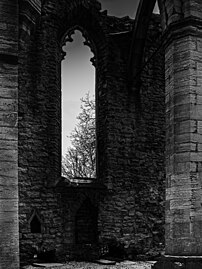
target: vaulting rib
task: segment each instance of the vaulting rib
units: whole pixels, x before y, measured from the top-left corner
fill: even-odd
[[[135,84],[135,79],[137,75],[141,68],[142,57],[143,55],[146,37],[150,19],[156,2],[156,0],[140,0],[133,28],[133,32],[131,45],[129,53],[128,68],[128,72],[130,84],[132,87],[131,83],[134,82]]]

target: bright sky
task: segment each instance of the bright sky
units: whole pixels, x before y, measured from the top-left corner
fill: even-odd
[[[70,141],[68,137],[75,126],[77,122],[76,118],[80,111],[80,106],[81,104],[80,99],[85,96],[85,95],[89,90],[92,96],[94,95],[95,87],[95,68],[91,65],[90,59],[93,55],[89,47],[83,45],[84,39],[79,31],[75,31],[76,35],[71,35],[74,41],[70,44],[69,41],[63,49],[67,52],[66,58],[62,62],[62,154],[65,155],[66,149],[71,145]],[[127,15],[134,18],[138,6],[139,0],[100,0],[103,10],[107,9],[109,15],[113,15],[118,17],[122,17]],[[157,9],[155,7],[155,12]]]
[[[88,91],[93,95],[95,90],[95,69],[91,63],[90,58],[94,57],[88,46],[84,46],[83,43],[85,39],[82,36],[81,32],[75,31],[76,34],[71,37],[75,40],[71,43],[68,43],[64,49],[67,54],[65,58],[62,63],[62,154],[65,155],[66,150],[69,145],[70,147],[70,141],[69,136],[71,132],[75,127],[77,121],[76,118],[80,111],[81,102],[80,99],[85,96]]]

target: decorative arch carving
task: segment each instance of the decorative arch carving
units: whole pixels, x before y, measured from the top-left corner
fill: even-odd
[[[96,49],[95,45],[92,40],[91,41],[86,30],[79,26],[75,26],[67,31],[67,32],[64,36],[61,41],[61,53],[62,61],[66,55],[66,52],[62,49],[66,44],[68,42],[73,42],[72,36],[75,32],[77,30],[81,32],[83,37],[84,37],[85,41],[83,43],[84,45],[89,47],[91,51],[94,55],[90,60],[94,67],[95,65],[96,67]]]
[[[103,54],[108,54],[108,37],[104,20],[101,11],[100,13],[101,7],[100,3],[95,0],[91,1],[81,0],[76,3],[76,5],[68,5],[65,2],[63,14],[58,20],[58,38],[61,47],[67,42],[73,41],[71,37],[75,30],[79,30],[82,34],[85,39],[84,45],[89,46],[92,52],[95,56],[91,60],[92,64],[96,66],[99,59],[103,57]],[[66,56],[62,52],[62,57]]]

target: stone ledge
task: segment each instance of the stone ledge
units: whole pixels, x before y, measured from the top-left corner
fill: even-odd
[[[62,178],[56,183],[55,187],[59,190],[63,192],[67,192],[69,189],[71,193],[73,191],[71,190],[82,189],[92,189],[100,191],[103,190],[103,191],[107,191],[107,187],[99,180],[97,180],[94,178],[81,178],[75,179],[72,181],[64,177],[60,177]]]
[[[150,268],[155,269],[201,269],[202,267],[202,256],[175,256],[165,255],[157,262]]]

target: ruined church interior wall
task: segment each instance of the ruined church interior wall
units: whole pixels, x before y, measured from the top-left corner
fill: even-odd
[[[98,156],[98,169],[97,180],[107,188],[104,195],[93,189],[81,192],[75,189],[70,195],[68,186],[62,194],[54,187],[60,179],[61,144],[61,95],[60,82],[61,46],[58,35],[60,27],[64,29],[75,25],[73,20],[63,26],[55,17],[47,16],[46,12],[50,12],[52,6],[44,10],[43,16],[35,25],[29,35],[23,34],[20,47],[19,86],[19,196],[20,244],[21,260],[31,259],[37,251],[46,250],[56,250],[57,259],[64,259],[74,254],[78,257],[79,248],[76,247],[76,217],[81,215],[88,211],[85,205],[93,203],[98,211],[97,244],[106,245],[113,241],[124,245],[124,252],[127,257],[133,257],[138,254],[146,254],[150,248],[158,251],[162,248],[163,240],[163,206],[162,202],[164,197],[164,141],[165,137],[164,100],[164,62],[162,50],[158,50],[159,43],[155,41],[160,34],[159,21],[158,15],[152,19],[147,41],[143,62],[149,61],[142,70],[141,77],[142,84],[134,91],[128,90],[127,63],[131,40],[131,32],[133,21],[128,18],[119,19],[107,16],[103,13],[99,18],[102,22],[106,40],[100,37],[94,40],[97,50],[96,83],[98,114],[97,118]],[[37,233],[32,230],[32,222],[37,219],[39,223],[39,229]],[[92,17],[85,24],[87,28],[92,24]],[[94,36],[89,27],[88,31],[89,37]],[[155,51],[158,52],[150,59]],[[82,22],[82,17],[78,19]]]

